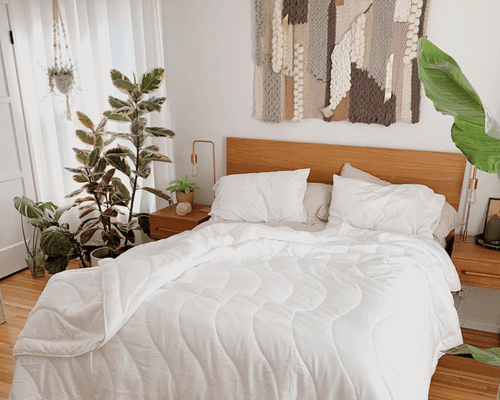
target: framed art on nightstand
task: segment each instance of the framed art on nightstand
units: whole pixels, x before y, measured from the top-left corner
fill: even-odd
[[[486,215],[484,229],[483,233],[482,238],[486,244],[500,248],[500,198],[490,198],[488,202],[488,206],[486,211]]]

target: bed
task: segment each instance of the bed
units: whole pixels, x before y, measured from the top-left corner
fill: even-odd
[[[102,261],[99,267],[66,271],[52,277],[29,317],[13,351],[17,359],[10,399],[371,399],[426,399],[431,379],[442,350],[463,342],[451,292],[460,288],[459,279],[446,251],[435,235],[444,218],[445,206],[458,208],[466,159],[460,154],[233,138],[226,138],[226,176],[218,180],[211,220],[189,232],[136,247],[114,260]],[[318,198],[329,190],[331,198]],[[413,214],[406,211],[416,203]]]

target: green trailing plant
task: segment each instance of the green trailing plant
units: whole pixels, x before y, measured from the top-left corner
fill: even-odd
[[[170,182],[168,187],[166,189],[172,192],[183,193],[187,193],[192,192],[200,188],[194,183],[188,182],[188,177],[187,175],[181,180],[174,180]]]
[[[456,145],[465,155],[471,164],[483,171],[491,173],[500,171],[500,127],[493,117],[483,105],[479,96],[465,76],[455,60],[432,43],[427,38],[422,37],[419,42],[417,61],[418,61],[418,77],[423,84],[426,96],[433,101],[436,110],[446,115],[454,116],[454,123],[451,129],[452,139]]]
[[[21,225],[25,245],[29,257],[35,259],[39,251],[44,253],[43,266],[48,272],[53,274],[65,270],[70,260],[77,257],[81,260],[83,267],[87,266],[83,256],[82,250],[79,242],[71,231],[68,223],[59,223],[60,219],[65,212],[72,208],[72,206],[60,207],[51,202],[36,202],[23,195],[23,197],[14,197],[14,205],[16,209],[21,215],[21,219],[26,218],[28,223],[34,227],[31,240],[27,239],[24,224]],[[57,248],[57,252],[53,250]]]
[[[50,93],[56,94],[55,89],[57,89],[61,93],[66,95],[70,93],[74,85],[75,79],[75,71],[73,65],[62,65],[64,66],[56,67],[58,66],[49,67],[46,71],[49,89]]]

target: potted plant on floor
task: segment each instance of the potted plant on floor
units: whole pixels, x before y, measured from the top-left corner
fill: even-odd
[[[193,205],[194,199],[194,191],[200,188],[194,183],[188,182],[188,177],[187,175],[181,180],[174,180],[169,183],[167,190],[171,191],[176,193],[176,199],[178,203],[187,202]]]
[[[59,223],[60,219],[64,213],[73,206],[59,207],[51,202],[35,202],[25,196],[14,198],[14,206],[21,216],[23,237],[27,252],[26,263],[30,270],[33,277],[39,277],[43,276],[45,270],[52,274],[65,270],[70,260],[77,257],[81,260],[83,266],[86,266],[78,240],[75,238],[75,234],[71,232],[67,223]],[[31,239],[27,239],[24,227],[23,218],[26,218],[29,224],[33,226],[33,231]]]
[[[79,207],[82,222],[79,228],[80,241],[85,245],[95,233],[100,230],[103,243],[109,248],[114,257],[130,244],[135,243],[135,230],[140,229],[149,235],[149,215],[145,213],[134,213],[134,207],[137,191],[141,189],[159,196],[172,204],[171,198],[164,192],[153,188],[140,186],[140,180],[150,176],[152,162],[172,162],[169,158],[159,152],[159,147],[147,143],[148,137],[171,137],[175,134],[170,130],[159,127],[148,127],[144,114],[155,111],[160,112],[165,98],[143,97],[156,91],[164,80],[164,69],[154,68],[143,74],[137,82],[133,82],[117,70],[111,70],[111,78],[114,85],[118,90],[128,95],[128,100],[123,100],[109,95],[109,103],[113,110],[104,112],[104,117],[97,126],[83,113],[77,114],[80,121],[89,131],[77,131],[77,135],[82,142],[92,147],[88,149],[74,149],[77,159],[82,165],[77,168],[66,168],[74,174],[73,179],[83,184],[81,188],[66,197],[76,197],[85,192],[84,196],[75,200]],[[129,132],[125,133],[108,132],[105,128],[108,120],[130,123]],[[113,147],[109,146],[115,138],[127,141],[125,145],[119,144]],[[123,182],[117,175],[121,173],[125,178]],[[119,215],[124,215],[121,221]]]

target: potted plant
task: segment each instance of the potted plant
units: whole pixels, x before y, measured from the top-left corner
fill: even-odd
[[[53,274],[65,270],[71,258],[79,257],[84,267],[86,264],[82,254],[80,245],[74,234],[70,231],[67,223],[60,224],[59,221],[62,215],[73,206],[59,207],[50,202],[35,202],[25,196],[14,198],[14,205],[20,214],[22,219],[26,218],[30,224],[34,227],[31,239],[27,239],[23,222],[22,226],[23,237],[27,252],[26,263],[34,277],[39,277],[44,275],[44,269]]]
[[[148,127],[144,114],[154,111],[160,111],[165,98],[150,97],[144,100],[144,95],[151,94],[159,88],[164,78],[164,70],[156,67],[142,75],[138,82],[133,82],[116,69],[111,71],[112,82],[120,91],[128,94],[129,98],[124,100],[110,96],[109,100],[112,110],[104,112],[104,117],[97,126],[82,112],[77,113],[79,120],[89,131],[77,130],[77,135],[81,141],[91,147],[87,149],[74,149],[77,159],[82,165],[77,168],[65,168],[74,174],[73,179],[82,184],[81,188],[71,193],[66,197],[76,197],[83,193],[83,197],[78,198],[74,201],[79,206],[81,222],[78,232],[82,244],[86,244],[97,231],[101,231],[101,239],[114,257],[135,241],[135,230],[140,229],[149,235],[149,215],[145,213],[134,213],[134,206],[137,190],[141,189],[161,197],[172,204],[170,196],[162,191],[152,188],[139,186],[140,179],[149,177],[151,170],[151,163],[155,161],[172,162],[169,158],[159,152],[159,146],[146,144],[147,137],[172,137],[175,133],[162,127]],[[105,128],[108,120],[130,123],[128,134],[107,132]],[[109,146],[116,138],[126,140],[128,145]],[[125,176],[124,181],[117,177],[118,172]],[[120,215],[124,216],[120,222]]]
[[[167,200],[169,204],[173,203],[169,195],[162,191],[154,188],[140,186],[141,179],[147,179],[151,173],[151,163],[156,162],[172,162],[170,158],[160,152],[157,145],[148,144],[148,138],[157,137],[174,137],[174,131],[161,127],[149,127],[145,114],[153,112],[160,112],[167,98],[151,96],[145,99],[144,95],[150,95],[158,90],[164,80],[165,72],[163,68],[153,68],[142,74],[138,81],[134,78],[133,82],[118,70],[114,69],[110,73],[113,85],[121,92],[127,95],[126,101],[109,95],[108,101],[112,109],[103,113],[108,119],[122,123],[129,123],[129,132],[123,133],[112,133],[112,136],[125,140],[129,146],[119,145],[107,151],[105,157],[109,164],[125,175],[130,188],[130,197],[127,203],[127,220],[121,227],[125,235],[125,245],[132,240],[133,230],[140,229],[149,235],[149,213],[134,213],[134,207],[137,191],[141,189]]]
[[[47,76],[50,93],[56,94],[55,89],[57,89],[60,93],[65,95],[69,95],[74,85],[75,81],[75,73],[73,65],[69,64],[70,65],[56,66],[52,66],[47,69]]]
[[[192,205],[194,201],[194,191],[200,188],[194,183],[188,182],[188,177],[187,175],[181,180],[174,180],[169,183],[167,190],[171,191],[176,193],[176,198],[178,203],[184,202],[188,202]]]
[[[454,117],[454,123],[451,129],[452,139],[456,145],[464,154],[473,166],[483,171],[490,173],[496,172],[500,180],[500,126],[483,104],[479,96],[463,73],[455,60],[424,37],[419,40],[418,57],[418,76],[424,87],[426,96],[433,101],[435,109],[440,112]],[[448,354],[470,354],[475,359],[486,364],[500,365],[500,348],[481,349],[467,344],[463,344],[444,351]],[[500,400],[500,389],[496,399]]]
[[[125,207],[130,197],[129,191],[119,178],[114,176],[117,169],[110,168],[105,155],[105,147],[111,144],[115,139],[106,132],[107,117],[102,118],[96,126],[89,117],[81,112],[77,112],[78,121],[89,130],[76,130],[77,137],[86,145],[90,147],[86,149],[73,148],[77,160],[81,165],[75,168],[66,167],[65,169],[73,173],[73,180],[82,184],[80,188],[67,195],[66,198],[75,198],[74,202],[78,207],[81,222],[76,232],[82,245],[86,245],[92,238],[96,232],[101,231],[101,238],[104,245],[115,255],[119,250],[123,236],[128,233],[121,229],[116,218],[120,213],[119,206]]]

